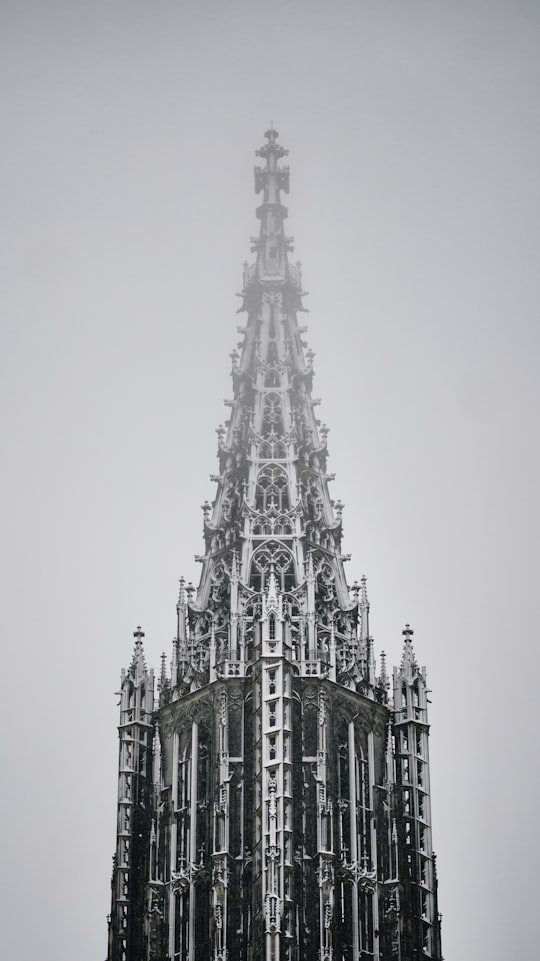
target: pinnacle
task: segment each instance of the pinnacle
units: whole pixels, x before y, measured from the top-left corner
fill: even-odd
[[[185,603],[185,580],[183,576],[179,580],[179,592],[178,596],[177,607],[182,607]]]
[[[144,655],[143,644],[143,639],[146,635],[139,624],[133,634],[135,639],[134,650],[130,670],[134,674],[141,676],[147,673],[147,669]]]
[[[417,664],[413,646],[412,639],[414,632],[410,625],[406,624],[402,632],[404,639],[401,667],[402,672],[407,671],[412,674],[417,670]]]
[[[361,579],[361,600],[364,605],[368,604],[367,585],[367,579],[364,574]]]

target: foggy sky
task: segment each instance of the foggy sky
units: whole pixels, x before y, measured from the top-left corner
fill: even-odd
[[[413,625],[415,651],[430,681],[433,836],[439,869],[443,951],[447,961],[535,957],[538,841],[537,692],[539,310],[540,8],[537,2],[461,0],[250,0],[56,0],[3,0],[0,5],[1,197],[2,636],[5,671],[2,816],[2,925],[4,956],[11,961],[104,961],[116,814],[117,697],[120,669],[130,661],[136,624],[144,626],[147,662],[157,668],[162,649],[170,653],[179,576],[199,581],[203,500],[213,498],[217,426],[228,416],[222,400],[231,396],[229,352],[235,347],[243,260],[250,260],[249,235],[257,233],[252,167],[270,119],[290,153],[289,228],[302,261],[321,420],[328,424],[333,497],[343,499],[349,582],[367,574],[375,648],[399,662],[404,623]]]

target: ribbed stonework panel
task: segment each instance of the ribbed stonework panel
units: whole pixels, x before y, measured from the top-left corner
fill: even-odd
[[[426,678],[415,662],[409,628],[391,700],[383,655],[377,672],[369,629],[369,607],[365,578],[348,589],[341,546],[343,505],[331,499],[327,469],[327,430],[318,420],[312,391],[313,353],[305,348],[305,328],[297,322],[303,301],[300,265],[288,263],[293,241],[284,234],[287,211],[280,200],[290,183],[275,129],[268,130],[255,175],[260,233],[252,242],[257,260],[243,271],[241,350],[232,354],[232,394],[228,424],[218,430],[218,471],[214,504],[204,503],[204,550],[199,590],[181,580],[170,675],[162,665],[157,708],[146,701],[144,726],[135,713],[126,720],[131,691],[150,690],[138,636],[134,665],[122,680],[119,821],[108,961],[411,961],[441,957],[435,867],[431,839]],[[135,743],[140,812],[136,839],[128,833],[125,794],[127,741]],[[141,768],[142,735],[151,754]]]

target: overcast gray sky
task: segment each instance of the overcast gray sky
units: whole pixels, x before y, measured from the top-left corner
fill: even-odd
[[[448,961],[533,959],[537,942],[538,784],[537,709],[539,305],[540,6],[536,0],[333,0],[198,0],[2,0],[0,7],[1,201],[2,635],[5,670],[2,817],[2,943],[8,961],[103,961],[115,825],[119,669],[130,661],[134,626],[145,627],[147,660],[156,667],[173,634],[178,576],[198,579],[203,500],[212,497],[217,425],[227,416],[221,401],[231,394],[228,353],[236,346],[241,266],[257,227],[251,166],[271,118],[290,152],[289,229],[303,264],[322,418],[329,424],[333,496],[342,498],[350,580],[367,574],[376,647],[398,662],[404,622],[415,627],[415,648],[431,682],[433,830],[439,865],[444,954]]]

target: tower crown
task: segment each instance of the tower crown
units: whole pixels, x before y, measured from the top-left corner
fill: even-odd
[[[289,192],[289,167],[279,167],[278,161],[289,153],[277,141],[278,132],[272,126],[266,132],[267,143],[255,153],[267,162],[264,167],[256,166],[254,170],[255,176],[255,193],[263,192],[263,203],[255,212],[261,223],[259,238],[252,238],[252,250],[257,252],[257,263],[249,276],[261,282],[283,283],[289,278],[289,267],[287,259],[287,250],[291,249],[291,240],[285,237],[283,224],[288,214],[287,208],[281,204],[280,191]]]
[[[277,142],[278,133],[272,126],[265,134],[268,142],[256,151],[256,155],[266,160],[265,168],[255,167],[255,190],[257,194],[264,189],[264,204],[280,204],[280,191],[289,192],[289,167],[278,167],[278,160],[288,155],[288,151]]]

